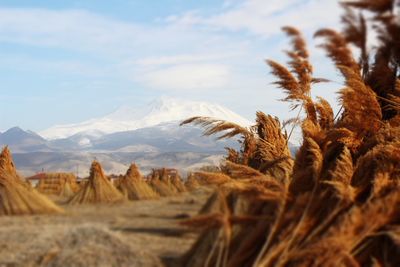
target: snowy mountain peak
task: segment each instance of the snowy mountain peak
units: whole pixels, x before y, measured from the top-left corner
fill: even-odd
[[[123,106],[105,117],[89,120],[81,123],[55,126],[40,132],[40,135],[48,139],[55,139],[66,138],[79,133],[84,134],[88,132],[101,132],[107,134],[117,132],[128,131],[157,125],[161,123],[176,121],[181,121],[190,117],[197,116],[204,116],[216,118],[234,122],[243,126],[247,126],[251,124],[248,120],[228,109],[219,105],[206,102],[190,101],[174,98],[166,97],[162,97],[150,102],[147,106],[135,107]]]

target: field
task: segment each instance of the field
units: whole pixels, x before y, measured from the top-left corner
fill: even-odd
[[[0,216],[0,266],[164,266],[164,262],[172,263],[191,247],[199,233],[191,231],[187,228],[179,225],[179,221],[197,213],[210,194],[210,190],[202,189],[189,194],[185,193],[178,196],[154,200],[134,201],[116,205],[87,205],[71,206],[59,205],[65,210],[65,214],[53,215]],[[62,203],[62,199],[58,198],[55,203]]]
[[[283,31],[290,38],[291,49],[285,51],[289,60],[285,65],[272,60],[266,61],[276,79],[274,83],[285,93],[284,101],[289,102],[299,115],[285,122],[262,112],[257,112],[254,126],[246,127],[231,122],[209,117],[191,117],[181,123],[199,125],[204,128],[204,135],[217,135],[221,139],[240,136],[240,149],[227,148],[227,155],[218,167],[192,173],[184,180],[175,169],[153,169],[150,175],[143,176],[134,162],[123,176],[106,177],[99,161],[93,161],[88,179],[81,181],[68,174],[48,174],[35,189],[19,175],[8,148],[3,149],[0,158],[0,216],[0,243],[1,266],[155,266],[222,267],[261,267],[322,266],[327,267],[400,266],[400,25],[397,2],[390,0],[358,0],[344,3],[343,32],[327,29],[318,30],[314,36],[323,40],[321,45],[343,79],[343,86],[338,91],[340,109],[336,112],[327,100],[313,95],[314,84],[331,82],[315,76],[306,40],[300,30],[284,26]],[[296,155],[292,155],[288,143],[295,126],[301,128],[303,141]],[[369,29],[375,31],[377,44],[373,51],[368,48]],[[49,191],[65,199],[48,199]]]

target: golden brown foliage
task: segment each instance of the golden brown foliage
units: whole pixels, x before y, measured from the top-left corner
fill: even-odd
[[[277,163],[266,169],[260,167],[264,163],[278,161],[288,155],[286,151],[287,140],[272,118],[257,112],[257,124],[251,130],[252,149],[240,151],[228,150],[228,161],[222,169],[226,176],[214,178],[218,188],[201,211],[202,216],[188,221],[186,225],[206,227],[203,233],[181,262],[181,266],[228,266],[232,267],[269,266],[398,266],[400,249],[400,124],[399,111],[400,28],[398,14],[394,13],[394,0],[361,0],[345,2],[346,12],[342,20],[345,26],[343,34],[326,28],[318,31],[315,36],[326,38],[322,46],[343,76],[346,87],[339,91],[342,112],[335,118],[331,107],[327,101],[322,99],[315,101],[310,96],[311,87],[314,80],[305,43],[298,30],[288,27],[283,29],[292,40],[293,51],[286,52],[290,59],[288,68],[274,61],[267,61],[277,79],[276,84],[288,95],[284,100],[301,106],[306,116],[301,122],[303,141],[293,164],[280,165],[285,174],[278,172]],[[367,50],[367,29],[376,30],[381,43],[374,54]],[[355,45],[360,51],[360,60],[354,59],[349,45]],[[359,12],[370,11],[373,16],[367,18],[361,13],[356,15],[354,8]],[[242,160],[244,151],[249,155],[246,162]]]
[[[0,155],[0,215],[15,215],[36,214],[59,213],[63,210],[53,203],[53,202],[43,195],[39,193],[34,189],[30,187],[18,177],[9,148],[5,147]]]
[[[93,161],[90,171],[90,175],[88,180],[80,189],[76,194],[69,199],[68,204],[76,204],[99,203],[114,203],[121,202],[125,200],[124,196],[119,192],[107,178],[104,173],[102,168],[99,162]]]
[[[48,195],[56,195],[66,197],[72,197],[80,188],[77,182],[75,175],[71,173],[44,173],[36,187],[36,188],[40,193]]]
[[[126,173],[119,181],[117,187],[123,194],[127,199],[132,200],[154,199],[158,198],[158,194],[153,190],[149,184],[144,181],[142,177],[136,164],[132,163]]]

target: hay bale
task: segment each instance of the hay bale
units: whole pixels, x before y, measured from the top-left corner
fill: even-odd
[[[188,191],[192,191],[195,190],[201,186],[200,184],[193,174],[190,174],[187,178],[187,179],[184,185],[185,185],[185,187]]]
[[[177,176],[174,176],[170,178],[171,184],[175,187],[178,192],[178,193],[182,193],[187,191],[187,190],[180,176],[179,175],[175,175]]]
[[[40,193],[48,195],[55,195],[65,197],[71,197],[78,191],[80,187],[77,183],[77,180],[75,175],[71,173],[45,173],[43,178],[39,180],[39,182],[36,188]]]
[[[127,171],[126,175],[119,179],[118,182],[117,188],[130,200],[154,199],[158,198],[158,194],[144,181],[139,171],[137,166],[133,162]]]
[[[167,184],[165,180],[161,180],[158,173],[155,174],[149,179],[149,183],[153,190],[162,197],[166,197],[176,195],[176,191],[171,189],[173,188]]]
[[[70,204],[100,203],[112,203],[121,202],[125,199],[123,195],[115,188],[105,175],[101,166],[97,161],[93,161],[91,166],[90,175],[88,180],[81,188],[68,202]]]
[[[16,171],[11,154],[7,146],[5,147],[0,155],[0,215],[13,215],[34,214],[57,213],[62,212],[62,209],[60,208],[49,199],[32,188],[28,186],[28,184],[21,180]]]

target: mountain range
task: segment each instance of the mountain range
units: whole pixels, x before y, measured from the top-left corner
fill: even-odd
[[[162,97],[153,101],[144,107],[122,107],[106,116],[74,124],[58,125],[49,128],[38,133],[23,130],[17,127],[12,128],[0,134],[0,145],[8,145],[13,152],[17,167],[23,174],[28,175],[41,171],[65,171],[74,172],[81,176],[87,175],[91,161],[96,158],[101,162],[108,173],[124,173],[132,161],[136,162],[145,173],[155,167],[174,167],[184,171],[190,170],[205,165],[217,165],[225,151],[224,147],[237,147],[239,143],[235,140],[222,140],[218,141],[213,137],[203,137],[201,128],[189,125],[178,126],[182,120],[195,116],[206,116],[234,122],[243,126],[250,126],[251,122],[230,110],[217,104]]]

